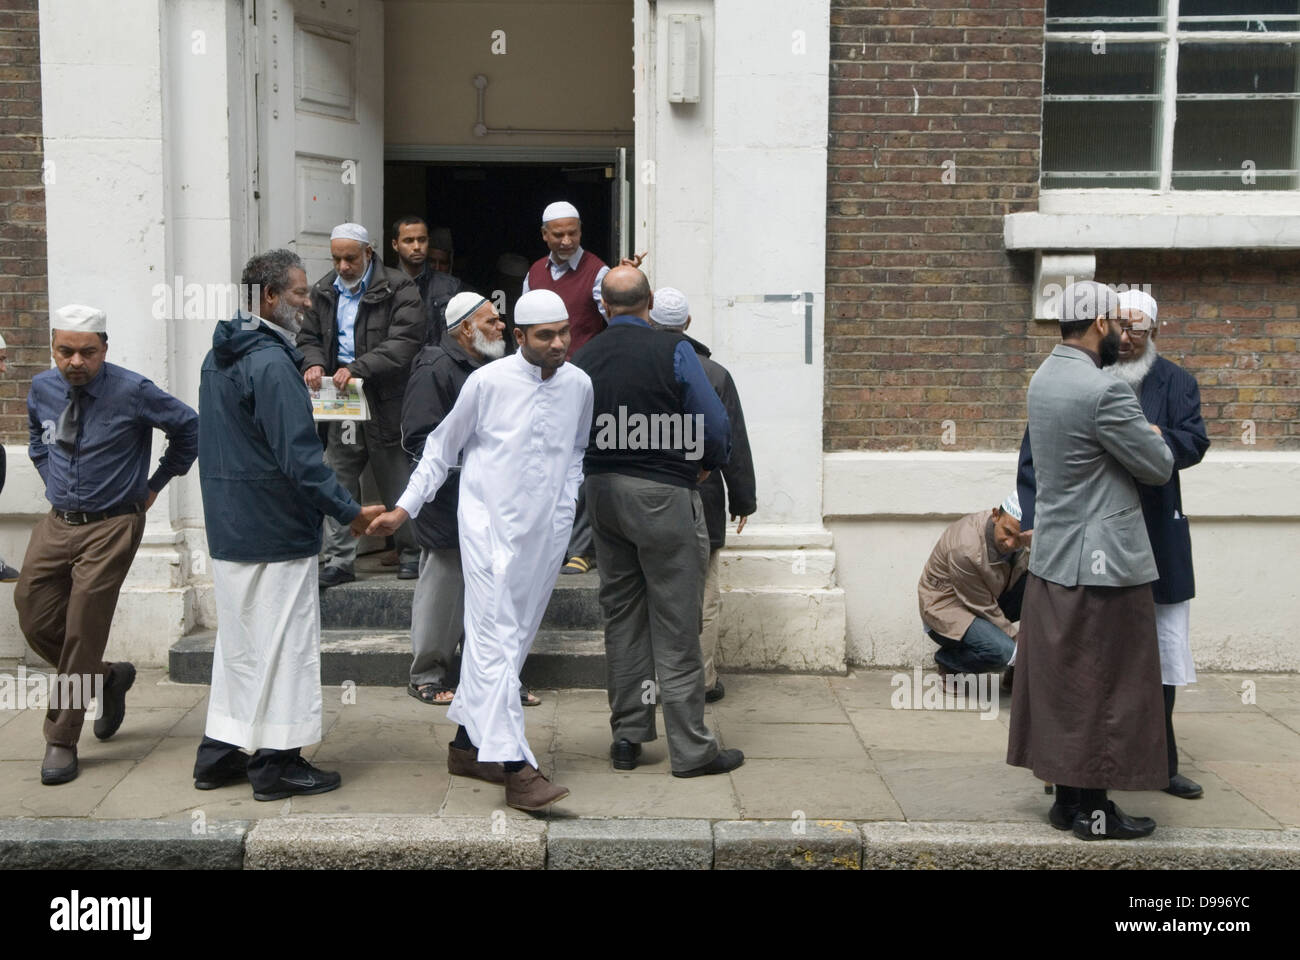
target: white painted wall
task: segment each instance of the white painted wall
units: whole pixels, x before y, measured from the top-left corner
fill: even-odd
[[[1014,486],[1016,459],[1012,453],[836,453],[825,456],[827,524],[834,536],[839,581],[846,593],[848,659],[852,664],[907,665],[930,664],[935,645],[922,635],[915,588],[927,556],[945,527],[958,516],[997,505]],[[1300,506],[1294,494],[1300,487],[1300,453],[1211,452],[1202,464],[1180,473],[1185,507],[1191,522],[1198,595],[1192,602],[1192,651],[1201,669],[1300,670],[1300,642],[1293,625],[1300,621],[1300,582],[1294,573],[1300,558]]]

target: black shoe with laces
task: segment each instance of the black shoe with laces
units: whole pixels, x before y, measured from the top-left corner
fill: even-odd
[[[261,801],[271,801],[283,799],[292,796],[321,794],[338,788],[341,783],[341,775],[336,772],[325,771],[315,767],[299,755],[283,771],[270,789],[254,792],[254,799]]]

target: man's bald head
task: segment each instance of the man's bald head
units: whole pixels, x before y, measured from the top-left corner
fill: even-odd
[[[601,285],[601,294],[607,316],[632,315],[647,319],[652,300],[651,288],[645,275],[636,267],[621,265],[611,269],[605,276]]]

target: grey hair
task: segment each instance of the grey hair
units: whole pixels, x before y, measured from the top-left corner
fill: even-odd
[[[295,252],[285,249],[275,249],[254,255],[246,264],[241,275],[241,287],[247,291],[247,309],[256,310],[260,305],[252,302],[256,290],[258,297],[264,293],[282,292],[288,287],[290,270],[297,269],[305,270],[302,260]]]

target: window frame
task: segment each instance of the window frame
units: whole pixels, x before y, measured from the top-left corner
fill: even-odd
[[[1263,215],[1300,213],[1300,186],[1290,189],[1178,189],[1173,187],[1174,131],[1179,103],[1228,99],[1239,100],[1285,99],[1293,101],[1300,112],[1300,82],[1291,94],[1178,94],[1177,81],[1179,53],[1182,43],[1300,43],[1300,14],[1263,15],[1260,20],[1292,22],[1297,29],[1281,32],[1180,29],[1179,0],[1164,0],[1163,30],[1103,31],[1105,44],[1152,43],[1162,44],[1163,56],[1159,80],[1160,126],[1159,186],[1155,188],[1075,187],[1045,186],[1040,154],[1040,212],[1053,214],[1090,213],[1179,214],[1184,212]],[[1044,65],[1050,42],[1094,43],[1103,24],[1117,22],[1114,17],[1047,18],[1044,25]],[[1150,95],[1117,96],[1051,95],[1044,92],[1043,102],[1150,100]],[[1294,169],[1278,172],[1295,177],[1300,185],[1300,146],[1296,149]],[[1202,22],[1223,21],[1232,15],[1206,15],[1181,19]],[[1050,31],[1048,25],[1065,22],[1082,25],[1085,29]],[[1255,171],[1255,176],[1268,175],[1270,171]],[[1156,20],[1155,16],[1136,19]]]

